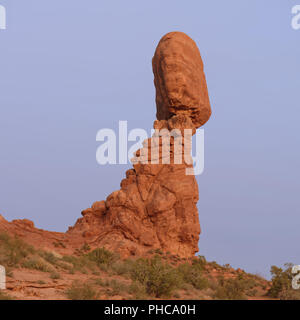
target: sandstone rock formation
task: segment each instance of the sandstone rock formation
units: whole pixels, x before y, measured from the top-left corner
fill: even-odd
[[[188,115],[192,120],[196,128],[200,127],[206,123],[211,115],[211,111],[206,81],[203,69],[203,63],[199,51],[195,42],[185,34],[181,32],[172,32],[165,35],[160,41],[155,52],[152,63],[153,64],[154,80],[156,90],[157,120],[168,119],[176,114],[181,114]]]
[[[142,255],[151,249],[157,249],[184,257],[192,257],[198,250],[198,244],[200,228],[196,204],[198,200],[198,187],[194,175],[186,175],[186,168],[192,166],[184,162],[180,164],[174,163],[174,147],[175,139],[171,139],[170,164],[163,164],[163,153],[160,147],[156,158],[152,159],[158,164],[144,163],[151,159],[151,148],[157,138],[157,145],[161,147],[163,137],[159,137],[158,128],[157,133],[145,143],[145,147],[137,151],[137,156],[133,159],[134,167],[126,172],[126,177],[121,183],[121,189],[114,192],[104,201],[94,203],[91,208],[87,209],[82,212],[83,217],[77,221],[76,225],[69,229],[68,233],[83,235],[90,242],[96,246],[100,245],[120,253],[125,256],[132,255]],[[155,127],[171,130],[176,122],[178,128],[180,123],[187,123],[181,119],[177,121],[172,118],[167,121],[155,121]],[[183,158],[181,152],[178,162]]]
[[[198,250],[198,243],[200,231],[198,212],[196,205],[198,198],[198,187],[194,175],[187,174],[187,169],[193,170],[192,166],[190,144],[192,134],[209,119],[211,112],[201,57],[198,49],[193,40],[183,33],[179,32],[173,32],[164,36],[158,44],[153,60],[154,81],[156,89],[157,119],[154,123],[155,132],[151,138],[144,141],[142,148],[136,152],[135,156],[132,160],[133,168],[126,172],[126,177],[121,183],[121,188],[109,195],[105,201],[97,201],[89,208],[82,211],[82,216],[66,233],[48,232],[35,228],[32,222],[25,220],[16,220],[12,222],[8,222],[0,216],[0,231],[12,233],[24,238],[30,243],[45,248],[58,250],[62,253],[73,252],[84,244],[89,244],[91,248],[104,246],[108,249],[119,252],[124,257],[131,255],[144,255],[151,249],[158,249],[183,258],[192,257]]]
[[[184,257],[192,257],[198,250],[198,244],[200,228],[196,204],[198,200],[198,187],[194,175],[186,175],[186,168],[191,168],[190,145],[191,135],[209,119],[211,113],[209,100],[201,57],[198,49],[193,40],[183,33],[179,32],[173,32],[164,36],[159,43],[153,59],[154,82],[156,89],[157,119],[154,123],[155,134],[144,142],[144,147],[136,152],[136,157],[132,160],[134,168],[126,171],[126,177],[121,183],[121,189],[112,193],[104,202],[96,202],[92,207],[82,212],[83,218],[79,219],[74,227],[70,228],[68,233],[72,234],[77,233],[83,235],[97,246],[102,245],[108,248],[119,252],[123,255],[140,255],[151,249],[157,249]],[[176,139],[176,134],[170,137],[170,130],[177,130],[178,136],[183,133],[185,129],[190,129],[191,134],[180,139]],[[170,144],[164,144],[163,139],[167,136],[170,140]],[[164,153],[164,146],[169,146],[168,152]],[[189,150],[184,155],[184,150]]]

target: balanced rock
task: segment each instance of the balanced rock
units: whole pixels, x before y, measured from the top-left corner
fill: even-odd
[[[164,36],[159,43],[153,59],[154,82],[156,89],[157,119],[154,123],[154,134],[143,142],[143,147],[136,152],[132,162],[134,167],[126,172],[126,178],[121,181],[120,189],[110,194],[105,201],[96,202],[89,208],[82,212],[83,217],[78,219],[74,227],[69,228],[68,235],[74,238],[84,237],[86,242],[95,247],[103,246],[110,250],[117,251],[123,256],[136,255],[143,255],[150,250],[158,249],[185,258],[193,257],[198,250],[200,227],[197,207],[198,195],[198,186],[194,175],[187,174],[187,170],[193,172],[190,145],[192,136],[200,126],[204,124],[210,117],[211,111],[201,56],[195,42],[182,32],[173,32]]]
[[[170,118],[174,115],[182,114],[187,115],[191,118],[196,128],[200,127],[206,123],[210,117],[211,111],[205,75],[203,69],[203,64],[199,50],[195,42],[188,36],[184,33],[180,32],[172,32],[165,35],[160,41],[157,47],[152,61],[154,77],[154,82],[156,90],[157,120],[166,120]]]
[[[200,227],[197,207],[198,195],[198,186],[194,175],[189,174],[193,172],[191,154],[191,139],[197,128],[205,123],[211,114],[202,61],[196,45],[187,35],[179,32],[173,32],[164,36],[158,45],[153,60],[153,67],[156,89],[157,119],[154,123],[154,132],[152,136],[144,141],[141,149],[137,150],[132,161],[134,167],[126,172],[126,177],[121,181],[120,189],[111,193],[106,200],[94,202],[90,208],[82,211],[82,216],[66,233],[50,232],[35,228],[33,223],[28,220],[15,220],[9,223],[0,214],[0,232],[5,232],[22,238],[34,246],[64,254],[74,254],[87,243],[91,249],[102,247],[118,252],[124,257],[131,255],[143,256],[157,249],[184,258],[192,258],[198,250]]]

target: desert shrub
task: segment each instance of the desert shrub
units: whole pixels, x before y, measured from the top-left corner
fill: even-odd
[[[91,285],[84,283],[86,284],[79,283],[78,281],[74,281],[72,284],[72,285],[66,292],[67,297],[72,300],[93,300],[97,299],[98,295],[97,293]]]
[[[58,261],[59,259],[51,252],[44,251],[40,251],[39,254],[44,260],[53,265],[55,265]]]
[[[192,284],[183,282],[180,287],[180,289],[182,289],[186,291],[188,294],[188,292],[192,292],[194,288],[194,286]]]
[[[255,287],[260,285],[260,284],[256,282],[253,278],[245,278],[243,281],[244,290],[246,295],[251,296],[255,296],[257,293],[257,289],[256,291]]]
[[[211,261],[213,262],[209,262],[209,265],[214,268],[218,270],[222,269],[224,268],[215,261]]]
[[[207,264],[207,260],[206,260],[205,256],[198,255],[194,260],[193,258],[193,264],[198,264],[199,266],[199,268],[200,266],[202,270],[204,269],[206,264]]]
[[[180,278],[176,270],[167,264],[162,262],[161,258],[157,256],[153,258],[149,259],[140,259],[136,260],[131,271],[131,276],[132,280],[137,281],[144,285],[147,293],[156,297],[170,296],[174,289],[179,286]]]
[[[54,269],[41,258],[36,256],[33,256],[23,262],[22,263],[22,267],[30,269],[33,269],[44,272],[52,272],[53,270]]]
[[[179,265],[177,269],[180,276],[181,276],[182,280],[183,283],[187,283],[191,284],[195,288],[201,290],[206,288],[210,285],[209,284],[208,280],[202,276],[202,265],[197,263],[192,264],[186,263]]]
[[[240,276],[236,278],[225,279],[223,278],[219,278],[219,281],[218,286],[214,295],[215,298],[223,300],[241,300],[245,299],[244,291],[245,289],[243,280]]]
[[[288,291],[291,289],[292,279],[291,269],[287,264],[285,270],[281,268],[276,266],[272,266],[270,271],[272,275],[272,285],[268,293],[269,296],[275,298],[279,298],[279,297],[283,292]]]
[[[109,251],[104,248],[98,248],[94,250],[87,254],[87,256],[90,260],[95,262],[97,265],[108,264],[112,263],[116,258],[116,255],[113,253]]]
[[[4,233],[0,234],[0,264],[4,265],[6,267],[16,267],[20,265],[20,264],[26,257],[35,252],[34,248],[23,241],[17,238],[13,238],[8,235]]]
[[[181,295],[180,297],[180,293],[179,295],[176,291],[176,293],[174,293],[173,297],[177,299],[180,299]]]
[[[81,248],[80,250],[85,253],[90,251],[91,250],[90,246],[86,243],[84,243]]]
[[[5,244],[10,241],[10,236],[6,233],[2,232],[1,234],[0,232],[0,241],[4,244]]]
[[[154,250],[154,254],[155,253],[159,255],[163,255],[163,253],[161,249],[158,248]]]
[[[133,262],[132,268],[130,269],[130,273],[131,279],[135,281],[139,281],[141,284],[146,285],[147,282],[149,277],[150,269],[150,264],[148,259],[146,259],[140,258]]]
[[[247,291],[247,295],[252,296],[252,297],[257,295],[258,292],[257,289],[251,289]]]
[[[91,261],[88,256],[84,255],[85,256],[78,256],[80,257],[72,256],[65,256],[62,258],[63,262],[68,263],[68,269],[70,273],[77,271],[85,273],[87,273],[87,272],[86,268],[91,269],[89,270],[95,271],[95,267],[97,267],[97,266],[96,262]]]
[[[56,279],[60,279],[61,277],[59,273],[55,271],[53,271],[52,273],[51,271],[50,278],[55,280]]]
[[[61,241],[56,241],[58,242],[53,242],[53,245],[58,248],[61,247],[62,248],[66,248],[66,245]]]
[[[74,268],[73,264],[70,263],[62,260],[58,260],[56,263],[57,266],[67,271],[69,271],[73,269]]]
[[[109,288],[110,286],[112,290],[109,293],[109,295],[113,296],[122,294],[129,291],[129,286],[120,281],[113,279],[108,284]]]
[[[125,276],[130,276],[131,271],[134,267],[135,264],[134,260],[126,260],[122,261],[118,260],[120,261],[115,261],[115,262],[111,264],[111,268],[114,274]]]
[[[178,279],[176,273],[168,267],[161,265],[156,264],[155,266],[151,268],[149,279],[148,279],[146,287],[148,293],[151,294],[155,295],[156,297],[160,297],[164,296],[169,297],[172,293],[174,289],[178,286]]]
[[[76,264],[76,267],[79,263],[80,265],[78,258],[73,256],[63,256],[62,260],[70,265],[72,265],[72,267],[73,269]]]
[[[98,278],[93,280],[95,285],[104,287],[105,285],[106,287],[106,282],[101,279],[102,278]]]
[[[281,268],[276,266],[272,266],[271,269],[272,279],[272,283],[271,287],[268,292],[269,297],[278,298],[282,300],[300,300],[300,294],[299,290],[297,291],[292,288],[292,280],[294,275],[292,273],[292,268],[293,264],[289,263],[288,263],[284,265],[284,269]]]
[[[135,281],[133,281],[129,287],[129,292],[133,297],[133,299],[138,300],[143,300],[147,299],[147,294],[145,286],[139,282]]]

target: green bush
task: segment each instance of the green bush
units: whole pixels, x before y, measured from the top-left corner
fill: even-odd
[[[97,265],[96,262],[92,261],[89,257],[84,255],[85,256],[78,256],[80,257],[72,256],[65,256],[61,259],[65,262],[69,264],[69,265],[68,269],[70,273],[77,271],[84,273],[87,273],[86,268],[91,269],[89,270],[96,271],[94,270]]]
[[[236,277],[238,278],[233,278],[227,279],[221,278],[219,279],[219,283],[215,293],[214,297],[221,300],[244,300],[245,298],[244,292],[245,288],[243,278],[241,277]]]
[[[177,269],[179,273],[182,278],[182,282],[191,284],[195,288],[201,290],[206,288],[210,285],[209,284],[208,280],[202,276],[202,273],[203,267],[201,263],[196,262],[192,264],[187,263],[179,265]]]
[[[139,281],[141,284],[146,285],[147,282],[149,277],[150,269],[150,264],[148,259],[141,258],[134,261],[132,267],[130,270],[130,275],[133,281]]]
[[[35,252],[34,248],[23,241],[17,238],[13,238],[4,233],[0,233],[0,264],[4,265],[6,267],[18,267],[20,264],[26,257]]]
[[[93,300],[97,299],[98,295],[97,293],[91,285],[87,284],[83,284],[78,282],[79,281],[74,281],[72,284],[72,285],[66,292],[67,297],[72,300]]]
[[[146,289],[144,285],[136,281],[133,281],[129,287],[129,293],[133,295],[133,299],[138,300],[143,300],[147,299],[147,294]]]
[[[180,279],[176,270],[167,264],[163,263],[160,257],[156,256],[151,259],[138,259],[134,265],[131,271],[131,276],[132,280],[137,281],[144,285],[147,293],[156,297],[160,297],[165,296],[167,297],[171,295],[174,289],[177,288],[180,282]]]
[[[123,260],[125,261],[120,260],[122,261],[117,261],[111,264],[111,268],[114,274],[125,276],[127,276],[126,277],[130,275],[132,268],[133,270],[134,261],[132,260]]]
[[[29,259],[22,262],[22,267],[30,269],[33,269],[44,272],[52,272],[53,270],[53,268],[46,263],[42,258],[33,256],[34,257],[29,258]]]
[[[58,261],[59,260],[53,253],[45,251],[40,251],[39,254],[43,259],[51,264],[55,265]]]
[[[120,281],[114,279],[110,281],[108,285],[109,286],[112,288],[112,291],[109,292],[109,295],[113,296],[122,294],[123,293],[129,292],[129,286]]]
[[[97,265],[105,264],[109,264],[113,262],[114,261],[116,257],[115,254],[109,251],[104,248],[98,248],[94,250],[87,254],[87,257],[92,261],[96,262]]]
[[[293,264],[289,263],[288,263],[284,265],[284,269],[281,268],[276,266],[272,266],[271,269],[272,279],[272,283],[271,287],[268,292],[269,297],[278,298],[282,300],[300,300],[300,294],[299,290],[294,290],[292,287],[292,280],[294,275],[292,273],[292,268]]]

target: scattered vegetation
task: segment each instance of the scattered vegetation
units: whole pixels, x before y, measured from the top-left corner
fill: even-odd
[[[148,258],[129,259],[123,260],[118,255],[103,248],[92,250],[89,245],[85,244],[72,255],[62,256],[56,253],[36,249],[17,238],[13,238],[0,233],[0,264],[5,266],[12,277],[11,269],[24,268],[37,270],[41,272],[49,273],[49,278],[57,281],[63,278],[63,274],[85,275],[86,282],[74,281],[69,289],[65,291],[66,297],[73,300],[88,300],[97,299],[100,295],[109,298],[115,296],[120,296],[129,299],[173,298],[200,297],[206,297],[216,299],[245,299],[249,296],[254,296],[267,290],[268,282],[263,278],[240,271],[236,272],[229,264],[221,266],[215,262],[207,262],[203,256],[198,256],[193,259],[181,259],[177,256],[157,250],[151,250]],[[283,270],[272,266],[273,283],[269,293],[270,297],[278,298],[291,297],[290,282],[290,270]],[[58,242],[56,247],[64,245]],[[46,284],[41,280],[40,284]]]

